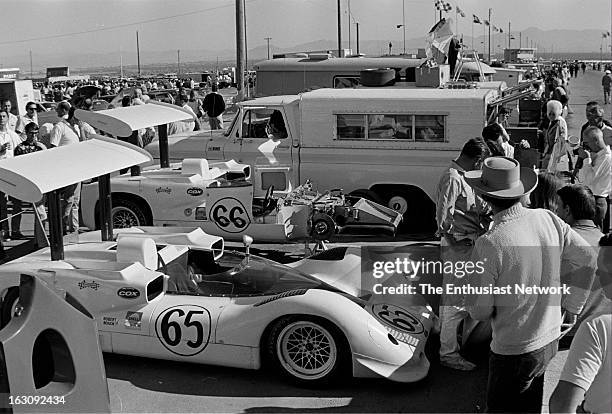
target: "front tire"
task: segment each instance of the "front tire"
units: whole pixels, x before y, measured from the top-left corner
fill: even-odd
[[[339,376],[342,372],[343,362],[346,357],[344,343],[341,336],[333,326],[315,319],[303,318],[284,318],[274,325],[270,333],[267,346],[268,352],[273,362],[280,371],[282,375],[301,385],[309,385],[313,386],[327,384]]]
[[[113,206],[111,211],[111,215],[113,223],[113,228],[127,228],[137,226],[146,226],[152,224],[145,209],[138,204],[130,200],[120,198],[113,201]]]

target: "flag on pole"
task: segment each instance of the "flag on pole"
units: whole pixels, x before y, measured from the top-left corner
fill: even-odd
[[[490,24],[488,20],[484,20],[484,22],[485,26],[489,26]]]
[[[465,18],[466,16],[465,12],[461,9],[460,10],[459,6],[456,6],[456,10],[457,12],[460,16]]]
[[[501,28],[499,28],[499,33],[503,33],[503,29]]]
[[[608,32],[603,32],[602,34],[602,38],[605,38],[603,39],[607,38],[608,34]]]
[[[482,22],[479,17],[474,14],[473,15],[473,23],[480,24],[482,24]]]
[[[426,53],[428,58],[433,60],[439,64],[445,63],[444,62],[449,53],[450,44],[453,38],[453,33],[451,29],[452,20],[443,18],[428,32]]]
[[[498,32],[500,30],[494,25],[492,25],[493,30],[494,32]]]
[[[448,2],[443,1],[445,0],[436,0],[435,3],[435,5],[436,9],[441,11],[448,12],[452,11],[452,5]]]

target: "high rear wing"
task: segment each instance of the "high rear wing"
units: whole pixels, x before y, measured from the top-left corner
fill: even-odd
[[[34,203],[42,199],[43,194],[83,181],[136,165],[148,164],[152,163],[152,157],[147,151],[130,144],[102,136],[95,136],[95,139],[89,140],[66,146],[59,147],[6,159],[0,160],[0,191],[23,201]]]
[[[160,102],[151,101],[144,105],[137,105],[126,107],[121,107],[93,112],[95,111],[76,110],[75,115],[77,119],[87,122],[93,127],[115,136],[126,137],[131,135],[133,131],[141,129],[179,121],[194,120],[193,114],[186,110],[178,106]]]

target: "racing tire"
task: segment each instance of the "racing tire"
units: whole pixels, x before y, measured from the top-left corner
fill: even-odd
[[[2,307],[0,311],[0,329],[4,328],[8,324],[12,318],[16,308],[18,302],[19,296],[19,287],[12,287],[8,289],[8,290],[2,302]]]
[[[113,204],[111,214],[113,224],[113,228],[126,228],[136,226],[142,226],[153,225],[145,209],[135,202],[122,198],[113,201]]]
[[[287,317],[280,320],[271,328],[267,343],[267,350],[270,361],[281,375],[302,386],[319,386],[326,385],[343,376],[350,363],[350,349],[347,345],[344,337],[335,326],[317,318],[305,317]]]

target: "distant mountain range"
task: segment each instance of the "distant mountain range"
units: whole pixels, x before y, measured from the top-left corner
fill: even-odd
[[[33,71],[35,76],[44,73],[46,67],[69,66],[72,73],[85,72],[118,72],[121,58],[123,62],[125,72],[136,72],[136,50],[128,52],[124,52],[120,59],[119,53],[79,53],[71,51],[53,54],[37,54],[33,56]],[[553,30],[545,31],[531,27],[521,32],[522,47],[539,44],[539,52],[555,53],[567,57],[580,53],[590,53],[597,57],[602,43],[601,30]],[[180,50],[181,72],[207,70],[236,64],[236,51],[229,49],[220,50],[190,49]],[[177,71],[177,51],[153,51],[141,50],[140,56],[142,72]],[[358,50],[367,55],[389,54],[388,43],[392,42],[392,54],[402,53],[404,45],[402,40],[363,40]],[[271,54],[319,50],[333,50],[337,48],[337,42],[333,40],[318,40],[285,48],[270,44]],[[22,76],[29,76],[30,64],[28,55],[6,57],[0,61],[3,67],[21,67]],[[258,61],[266,59],[268,51],[266,46],[258,46],[247,50],[248,67]],[[496,49],[500,53],[508,44],[507,33],[492,35],[491,51],[494,56]],[[415,54],[418,49],[426,46],[425,37],[406,39],[406,52]],[[463,33],[463,41],[469,47],[474,46],[478,51],[482,52],[484,38],[481,34],[472,40],[468,33]],[[610,59],[610,52],[604,43],[604,59]],[[519,37],[512,41],[512,48],[519,47]],[[476,26],[475,30],[481,30],[482,26]],[[357,47],[353,42],[353,53]]]

